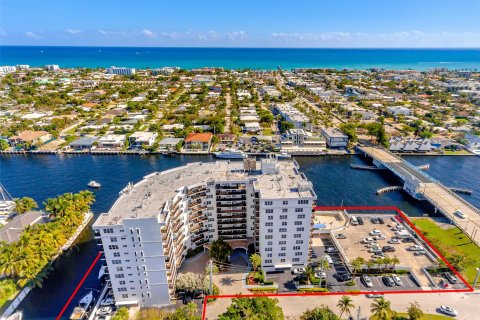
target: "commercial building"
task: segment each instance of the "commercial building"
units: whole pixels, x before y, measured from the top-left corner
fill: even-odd
[[[136,69],[135,68],[131,68],[119,67],[111,66],[113,67],[107,68],[106,72],[107,74],[124,75],[134,75],[136,71]]]
[[[60,69],[59,65],[51,64],[53,65],[47,65],[45,66],[46,70],[51,71],[55,71]]]
[[[303,113],[294,107],[292,104],[286,103],[280,104],[278,103],[274,105],[274,112],[281,115],[283,119],[289,122],[293,123],[294,127],[298,129],[303,129],[308,131],[312,131],[312,124],[307,116]]]
[[[321,131],[322,135],[325,137],[328,147],[337,148],[342,147],[346,147],[348,144],[348,136],[346,135],[340,130],[336,128],[322,128]]]
[[[15,72],[18,69],[14,66],[0,66],[0,74],[6,74]]]
[[[175,291],[174,285],[178,270],[184,260],[187,250],[207,245],[220,238],[231,243],[232,247],[246,249],[253,246],[262,258],[262,268],[266,271],[281,270],[306,266],[310,247],[312,205],[317,198],[312,188],[312,184],[299,170],[298,164],[293,161],[279,161],[271,158],[260,161],[246,158],[243,162],[226,161],[205,163],[192,163],[166,171],[152,173],[135,185],[130,184],[120,192],[120,196],[110,210],[99,217],[93,226],[96,238],[101,240],[117,305],[162,306],[172,303]]]

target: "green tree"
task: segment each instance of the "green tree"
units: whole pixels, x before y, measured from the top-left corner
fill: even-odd
[[[261,264],[262,260],[260,255],[257,253],[255,253],[250,256],[250,261],[252,265],[254,271],[257,271],[257,269]]]
[[[1,151],[5,150],[9,148],[9,145],[7,141],[3,139],[0,139],[0,151]]]
[[[415,301],[414,303],[410,303],[410,306],[407,311],[408,315],[410,320],[418,320],[422,318],[424,314],[420,307],[419,303]]]
[[[205,283],[205,279],[204,275],[200,274],[196,274],[191,272],[186,272],[188,273],[182,273],[178,274],[178,275],[175,282],[175,286],[177,290],[191,291],[204,289]]]
[[[342,297],[337,304],[337,307],[341,310],[340,317],[345,313],[351,316],[351,309],[355,307],[352,300],[349,296],[342,296]]]
[[[113,320],[128,320],[129,318],[129,312],[127,308],[125,307],[121,307],[116,311],[114,316],[110,319]]]
[[[219,238],[219,239],[213,242],[212,243],[210,249],[210,255],[212,259],[218,262],[223,263],[227,262],[229,257],[232,253],[233,249],[230,244],[225,241],[221,238]]]
[[[384,299],[384,297],[380,297],[382,298],[375,299],[375,302],[371,303],[371,311],[376,320],[388,320],[392,317],[393,313],[391,309],[391,302]]]
[[[284,318],[282,307],[278,306],[278,299],[273,299],[266,297],[257,297],[255,298],[236,298],[232,300],[232,304],[228,307],[226,312],[220,315],[218,319],[222,320],[283,320]]]
[[[353,273],[352,277],[355,278],[355,275],[366,262],[364,258],[362,257],[358,257],[354,259],[350,262],[350,263],[353,269]]]
[[[303,320],[340,320],[340,316],[339,318],[331,309],[324,305],[322,305],[322,306],[314,308],[315,309],[305,311],[301,316],[300,319]]]
[[[305,273],[304,273],[306,277],[308,282],[310,283],[311,282],[311,278],[314,277],[315,272],[312,266],[308,265],[305,269]]]
[[[38,205],[35,200],[29,197],[25,197],[21,198],[14,199],[15,203],[15,210],[17,213],[22,214],[36,208],[38,208]]]

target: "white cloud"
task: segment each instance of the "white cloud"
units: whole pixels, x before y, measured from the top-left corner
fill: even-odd
[[[267,38],[272,44],[282,44],[290,46],[335,47],[443,47],[480,46],[480,33],[467,32],[459,33],[450,33],[444,32],[432,33],[415,30],[410,31],[401,31],[389,33],[371,33],[349,32],[334,32],[312,33],[289,33],[281,32],[271,33]]]
[[[81,32],[81,30],[79,29],[66,29],[66,32],[72,34],[77,34]]]
[[[141,32],[141,34],[147,37],[153,38],[157,36],[154,32],[148,29],[143,29]]]
[[[42,37],[33,32],[29,31],[24,33],[26,34],[25,35],[30,38],[35,39],[41,39]]]
[[[110,31],[101,29],[97,32],[105,36],[126,36],[127,34],[126,32],[120,31]]]

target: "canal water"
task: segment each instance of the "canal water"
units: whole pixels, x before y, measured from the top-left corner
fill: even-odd
[[[89,180],[95,180],[101,183],[102,187],[95,191],[96,201],[92,207],[95,216],[108,210],[117,198],[119,192],[129,182],[136,182],[150,172],[161,171],[195,161],[215,161],[211,156],[179,156],[170,158],[159,155],[138,156],[44,155],[2,155],[0,159],[0,181],[13,197],[30,196],[40,204],[48,198],[67,192],[75,192],[85,189]],[[351,163],[366,164],[362,156],[343,156],[339,157],[296,157],[301,169],[313,183],[320,205],[395,205],[411,216],[418,216],[425,213],[432,214],[432,208],[427,204],[414,200],[403,192],[391,192],[377,196],[375,191],[379,188],[400,183],[396,177],[387,172],[377,171],[355,170],[350,168]],[[77,245],[57,260],[54,265],[55,269],[41,288],[35,288],[18,308],[24,312],[24,319],[54,319],[58,314],[98,252],[91,230],[86,230]],[[416,165],[431,164],[428,173],[446,185],[472,189],[474,194],[462,196],[476,206],[480,208],[480,157],[426,157],[410,157],[406,159]],[[78,303],[79,298],[90,288],[99,289],[97,278],[99,265],[97,265],[85,282],[63,317],[65,320]]]

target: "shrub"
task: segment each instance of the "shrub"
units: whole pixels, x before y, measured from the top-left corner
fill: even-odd
[[[272,281],[266,281],[263,283],[265,286],[269,286],[274,284],[274,282]]]
[[[326,288],[305,288],[298,290],[298,292],[328,292],[330,291]]]

